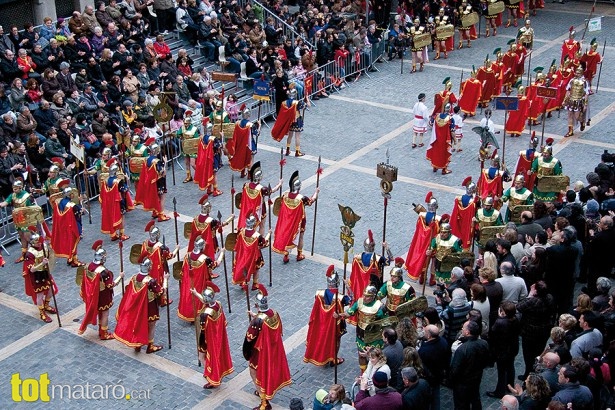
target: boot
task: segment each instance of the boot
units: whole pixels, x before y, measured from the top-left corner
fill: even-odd
[[[583,121],[581,121],[580,126],[580,131],[584,131],[585,129],[585,122]]]
[[[489,37],[490,35],[490,28],[488,27],[487,26],[486,31],[485,37]]]
[[[288,145],[286,148],[286,151],[285,155],[288,156],[290,155],[290,148]]]
[[[302,250],[298,250],[298,253],[296,259],[297,261],[301,261],[305,259],[305,257],[302,252]]]
[[[246,176],[246,170],[245,168],[241,171],[240,178],[245,178]]]
[[[415,73],[416,71],[416,64],[413,64],[412,67],[411,73]]]
[[[114,338],[113,335],[108,333],[108,327],[99,326],[99,339],[102,340],[110,340]]]
[[[425,278],[425,274],[421,274],[419,278],[419,283],[421,286],[424,282]]]
[[[285,264],[289,263],[289,258],[288,253],[286,253],[283,258],[283,263]]]
[[[162,212],[157,215],[158,219],[158,222],[162,222],[170,220],[170,217],[169,217]]]
[[[295,153],[295,157],[301,157],[305,155],[304,153],[300,151],[299,147],[296,147]]]
[[[518,27],[518,23],[516,17],[513,21],[513,25],[514,27]]]
[[[45,322],[48,323],[52,322],[52,319],[45,313],[45,309],[44,306],[38,306],[40,318]]]
[[[21,254],[19,258],[15,260],[15,263],[20,263],[24,261],[25,257],[25,253],[27,252],[27,248],[22,248],[21,250]]]
[[[159,351],[162,350],[163,347],[159,345],[154,345],[153,340],[148,343],[148,344],[146,352],[148,354],[154,353]]]
[[[493,36],[496,36],[497,34],[497,27],[494,27],[493,30]]]
[[[253,408],[252,410],[268,410],[272,409],[271,405],[268,400],[263,397],[261,397],[261,402],[259,406]]]
[[[422,72],[424,67],[424,63],[422,61],[420,64],[419,71]]]
[[[573,136],[573,127],[571,126],[568,127],[568,132],[566,133],[564,137],[568,137]]]
[[[50,306],[50,301],[49,299],[45,299],[44,304],[44,309],[45,311],[53,314],[57,313],[56,309]]]
[[[444,53],[444,59],[447,59],[448,57],[448,53],[446,50]]]
[[[429,282],[429,286],[435,286],[436,284],[435,276],[432,273],[430,276]]]

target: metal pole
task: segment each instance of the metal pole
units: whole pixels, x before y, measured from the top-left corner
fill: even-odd
[[[597,81],[595,93],[599,92],[598,91],[600,81],[602,66],[603,65],[602,62],[604,60],[604,56],[606,44],[606,39],[604,42],[601,58],[599,71]]]
[[[318,197],[314,202],[314,219],[312,236],[311,249],[311,256],[315,255],[314,254],[315,234],[317,215],[318,203]],[[321,157],[320,155],[318,161],[317,172],[316,189],[318,190],[319,186],[320,174],[322,173],[321,162]]]

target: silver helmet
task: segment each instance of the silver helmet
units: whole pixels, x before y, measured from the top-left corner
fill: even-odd
[[[148,258],[146,258],[142,260],[139,266],[139,270],[141,274],[149,274],[150,270],[151,272],[152,265],[152,261]]]
[[[206,194],[199,200],[199,205],[200,203],[201,207],[200,213],[203,215],[208,215],[210,212],[212,207],[211,204],[208,199],[208,195]]]
[[[153,155],[158,155],[160,152],[160,146],[156,143],[152,143],[149,147],[150,154]]]
[[[427,211],[430,212],[435,213],[438,208],[438,203],[437,199],[433,196],[432,191],[428,192],[426,196],[425,201],[427,204]]]
[[[29,240],[30,245],[35,246],[40,245],[42,239],[40,234],[36,232],[32,232]]]
[[[20,190],[23,189],[23,182],[20,180],[18,179],[14,181],[12,185],[13,188],[19,188]]]
[[[58,166],[56,165],[52,165],[49,169],[48,173],[53,173],[57,174],[59,171],[60,170]]]
[[[93,244],[92,249],[93,249],[95,253],[94,254],[93,262],[99,264],[104,264],[106,261],[107,254],[105,249],[101,246],[103,245],[103,240],[98,240]]]
[[[443,233],[450,233],[451,231],[451,225],[447,222],[443,222],[440,226],[440,232]]]
[[[259,312],[265,312],[269,310],[268,305],[268,293],[264,285],[260,284],[257,284],[258,289],[258,293],[256,297],[257,303],[258,308]]]
[[[297,90],[294,88],[290,88],[288,91],[288,98],[291,99],[297,99]]]
[[[523,186],[525,183],[525,177],[522,175],[517,175],[514,180],[515,184],[518,182],[522,184]]]
[[[491,159],[491,167],[495,168],[499,168],[501,164],[500,158],[497,154],[497,149],[494,153],[494,154]]]
[[[339,285],[339,277],[338,273],[334,270],[334,265],[330,265],[327,270],[326,277],[327,275],[327,285],[329,289],[338,289]]]
[[[469,175],[462,183],[462,187],[463,185],[466,189],[466,194],[470,196],[475,194],[476,190],[476,184],[473,182],[471,177]]]
[[[369,285],[364,289],[363,296],[371,296],[375,297],[377,295],[377,291],[378,291],[376,287],[372,285]]]
[[[63,189],[63,196],[66,198],[71,198],[73,190],[72,188],[68,187],[67,187]]]
[[[256,219],[254,215],[250,214],[246,219],[246,229],[248,230],[252,230],[255,228],[257,220]]]
[[[364,248],[364,251],[370,253],[374,252],[375,248],[375,242],[373,236],[372,230],[368,230],[368,235],[363,244]]]
[[[155,221],[153,220],[147,224],[144,231],[149,233],[149,238],[151,242],[158,242],[158,241],[160,237],[160,229],[155,225]]]
[[[105,147],[102,151],[102,156],[110,156],[112,153],[111,149],[109,147]]]
[[[289,183],[290,192],[299,192],[301,188],[301,181],[299,178],[299,174],[298,170],[292,174],[290,178]]]
[[[194,253],[201,253],[203,250],[206,244],[205,239],[204,241],[203,237],[199,236],[194,242],[193,254]]]
[[[256,161],[252,166],[249,171],[249,177],[252,183],[260,183],[262,179],[262,170],[260,165],[260,161]]]
[[[109,167],[109,176],[116,176],[119,169],[118,165],[114,163],[114,164]]]
[[[204,302],[208,305],[210,306],[214,306],[215,304],[215,295],[220,291],[218,287],[214,284],[211,282],[207,282],[204,289],[202,294]]]
[[[487,196],[483,201],[483,206],[486,207],[492,207],[494,204],[494,198],[491,196]]]
[[[251,110],[248,108],[244,108],[241,112],[243,120],[244,119],[249,120],[251,117]]]

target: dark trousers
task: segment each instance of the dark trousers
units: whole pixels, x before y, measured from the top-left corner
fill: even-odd
[[[498,395],[504,395],[508,393],[507,384],[514,386],[514,382],[515,370],[514,363],[515,357],[510,358],[500,359],[496,360],[497,366],[497,371],[498,377],[497,384],[494,392]]]
[[[175,20],[176,22],[175,9],[173,8],[162,10],[155,10],[157,15],[158,24],[158,28],[161,32],[166,30],[171,31],[175,29]]]
[[[453,387],[453,394],[454,410],[482,410],[482,405],[480,397],[480,381],[475,382],[460,384],[455,384]]]
[[[527,377],[528,374],[533,371],[535,360],[543,351],[547,341],[549,337],[548,333],[541,338],[539,337],[526,338],[528,337],[522,337],[522,350],[525,367],[524,377]]]

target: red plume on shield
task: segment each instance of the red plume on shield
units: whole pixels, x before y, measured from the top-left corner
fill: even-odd
[[[204,194],[200,199],[199,202],[198,200],[199,205],[203,205],[204,203],[208,198],[208,194]]]
[[[546,144],[548,145],[552,145],[554,143],[554,139],[552,138],[547,138],[546,140]]]
[[[221,292],[220,291],[219,287],[217,285],[210,281],[207,281],[205,284],[205,289],[209,288],[210,289],[214,292],[217,293]]]
[[[368,230],[368,236],[370,243],[374,243],[374,241],[373,234],[371,230]]]
[[[263,284],[259,283],[260,284],[257,284],[258,291],[264,296],[268,296],[268,293],[266,288]]]
[[[327,277],[331,277],[334,272],[334,265],[330,265],[327,270],[326,275]]]
[[[463,181],[461,186],[467,187],[472,181],[472,177],[471,176],[467,176],[469,177],[466,177]]]
[[[100,240],[95,241],[92,246],[92,250],[96,251],[103,246],[103,240],[102,240],[98,239]]]
[[[150,231],[153,226],[154,228],[155,222],[155,220],[150,221],[145,227],[145,230],[143,231],[148,232]]]
[[[442,223],[446,223],[450,221],[450,215],[448,214],[443,214],[441,217],[441,221]]]
[[[428,203],[430,202],[433,197],[433,195],[432,191],[429,191],[426,196],[425,198],[425,202]]]

